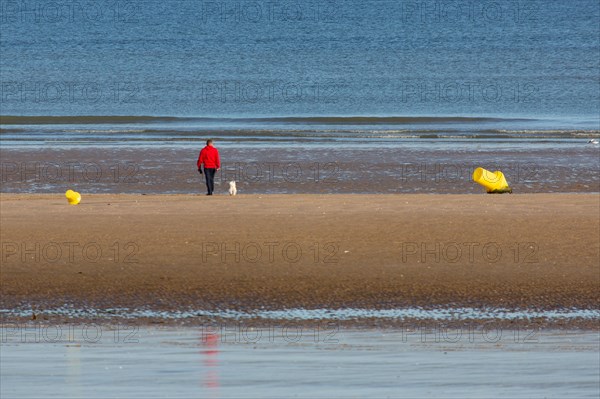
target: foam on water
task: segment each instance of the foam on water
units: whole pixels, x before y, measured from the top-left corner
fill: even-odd
[[[486,308],[482,309],[462,307],[458,308],[435,309],[413,308],[379,309],[350,308],[334,309],[310,309],[298,308],[278,310],[257,310],[251,311],[229,310],[213,310],[193,309],[169,311],[146,309],[112,308],[100,309],[90,308],[84,309],[64,306],[57,308],[36,310],[36,314],[52,316],[86,317],[123,318],[127,319],[146,318],[173,320],[187,319],[196,317],[229,319],[234,320],[254,319],[277,320],[350,320],[374,318],[379,319],[400,319],[439,320],[443,321],[456,320],[524,320],[540,318],[551,320],[569,319],[600,319],[600,309],[576,309],[532,310],[528,309],[514,310],[499,308]],[[0,313],[6,316],[27,317],[33,313],[31,309],[19,308],[21,309],[1,309]]]

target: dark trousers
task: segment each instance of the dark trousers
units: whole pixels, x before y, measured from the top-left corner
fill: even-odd
[[[216,169],[214,168],[204,168],[204,172],[206,180],[207,192],[210,195],[212,195],[214,190],[214,179],[216,171]]]

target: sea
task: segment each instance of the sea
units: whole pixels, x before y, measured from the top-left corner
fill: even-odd
[[[559,1],[512,1],[427,0],[411,1],[364,0],[313,1],[81,0],[33,1],[0,1],[0,61],[2,146],[56,146],[55,141],[80,145],[168,145],[200,140],[210,134],[224,145],[233,143],[262,146],[308,144],[355,145],[373,142],[380,146],[417,142],[429,146],[432,142],[520,140],[520,146],[539,139],[550,140],[557,146],[581,144],[600,134],[600,4],[595,0]]]

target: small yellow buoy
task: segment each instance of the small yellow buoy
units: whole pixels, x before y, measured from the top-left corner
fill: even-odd
[[[75,205],[79,204],[81,200],[81,194],[72,190],[67,190],[65,194],[66,197],[70,205]]]
[[[480,167],[473,172],[473,180],[481,185],[485,187],[488,193],[512,193],[512,190],[509,186],[502,172],[500,171],[491,172]]]

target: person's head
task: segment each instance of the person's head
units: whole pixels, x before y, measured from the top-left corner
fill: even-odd
[[[206,145],[208,146],[212,146],[213,144],[213,139],[209,139],[206,141]]]

